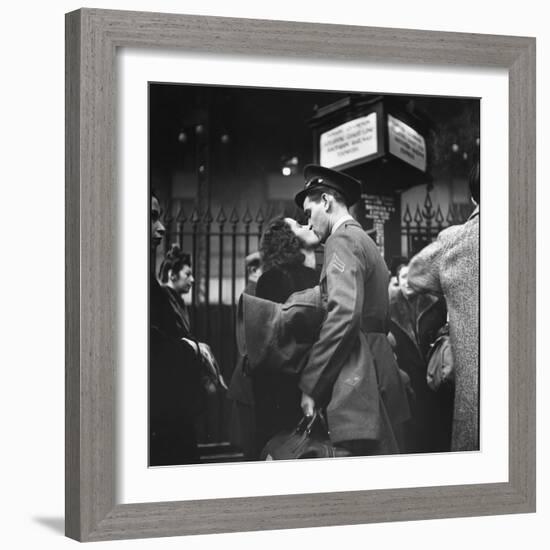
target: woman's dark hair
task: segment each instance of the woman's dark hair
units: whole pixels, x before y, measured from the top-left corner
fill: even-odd
[[[168,282],[168,276],[170,269],[173,272],[178,273],[186,265],[191,267],[191,260],[190,255],[182,251],[178,244],[172,244],[170,249],[167,253],[159,269],[159,275],[161,282],[166,283]]]
[[[274,267],[279,267],[304,264],[305,256],[301,251],[302,245],[286,221],[281,216],[274,219],[269,223],[262,236],[260,244],[260,251],[262,258],[263,272]]]
[[[478,160],[472,167],[469,177],[469,185],[470,191],[472,198],[476,203],[476,204],[480,204],[480,164]]]

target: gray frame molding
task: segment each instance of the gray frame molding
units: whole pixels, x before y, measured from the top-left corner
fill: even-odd
[[[66,15],[66,535],[82,541],[339,525],[435,518],[535,512],[535,38],[528,38],[350,26],[87,9],[83,9]],[[267,56],[457,65],[506,68],[509,72],[509,175],[510,179],[509,336],[509,481],[505,483],[208,500],[116,505],[114,498],[116,311],[114,290],[116,190],[115,141],[115,55],[118,47],[170,48],[211,53],[236,53]]]

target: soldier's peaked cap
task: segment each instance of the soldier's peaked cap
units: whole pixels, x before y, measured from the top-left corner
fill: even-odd
[[[301,208],[303,208],[303,204],[306,196],[316,189],[322,187],[327,187],[338,191],[344,198],[348,207],[354,204],[359,200],[361,193],[361,183],[357,180],[346,174],[322,166],[310,164],[305,166],[304,170],[305,188],[295,195],[295,203]]]

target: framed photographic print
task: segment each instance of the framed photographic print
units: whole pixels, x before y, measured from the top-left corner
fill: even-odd
[[[534,213],[535,39],[83,9],[67,15],[67,426],[67,535],[79,540],[99,540],[526,512],[535,508]],[[291,394],[280,378],[253,374],[255,351],[265,360],[266,318],[246,324],[254,305],[278,314],[291,292],[315,285],[327,270],[319,244],[330,238],[307,219],[295,196],[307,183],[316,185],[319,177],[340,190],[360,233],[392,275],[395,306],[391,326],[371,324],[368,333],[393,336],[397,380],[407,412],[381,396],[374,425],[386,422],[388,437],[349,437],[361,445],[339,445],[335,383],[328,398],[315,390],[315,402],[330,430],[328,446],[337,458],[282,461],[269,443],[301,420],[300,394],[294,377]],[[403,323],[411,307],[438,314],[427,332],[430,345],[445,334],[447,311],[453,340],[453,303],[408,301],[405,265],[449,227],[466,227],[473,218],[479,227],[475,292],[476,313],[467,327],[477,334],[459,340],[475,351],[475,385],[460,402],[473,419],[460,444],[453,422],[453,395],[445,392],[444,359],[429,381],[424,375],[431,352],[422,349],[423,375],[415,378],[412,351],[401,351],[408,341],[421,342],[419,325]],[[294,237],[318,239],[298,252],[300,277],[317,277],[283,293],[281,279],[269,279],[270,245],[263,235],[290,228]],[[330,259],[332,276],[347,272],[345,250]],[[240,296],[253,282],[268,305]],[[245,398],[235,390],[237,367],[245,370]],[[246,394],[256,403],[256,417],[246,416]],[[410,287],[417,285],[415,260],[408,265]],[[472,167],[477,165],[478,192],[472,192]],[[353,205],[346,193],[359,184]],[[481,218],[469,195],[484,206]],[[305,356],[319,338],[319,326]]]

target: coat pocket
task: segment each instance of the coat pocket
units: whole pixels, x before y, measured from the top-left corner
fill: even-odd
[[[374,363],[365,339],[361,337],[361,342],[354,353],[350,354],[333,388],[332,397],[327,407],[327,413],[331,435],[335,435],[339,440],[352,439],[377,439],[380,434],[381,425],[380,410],[380,397]]]

